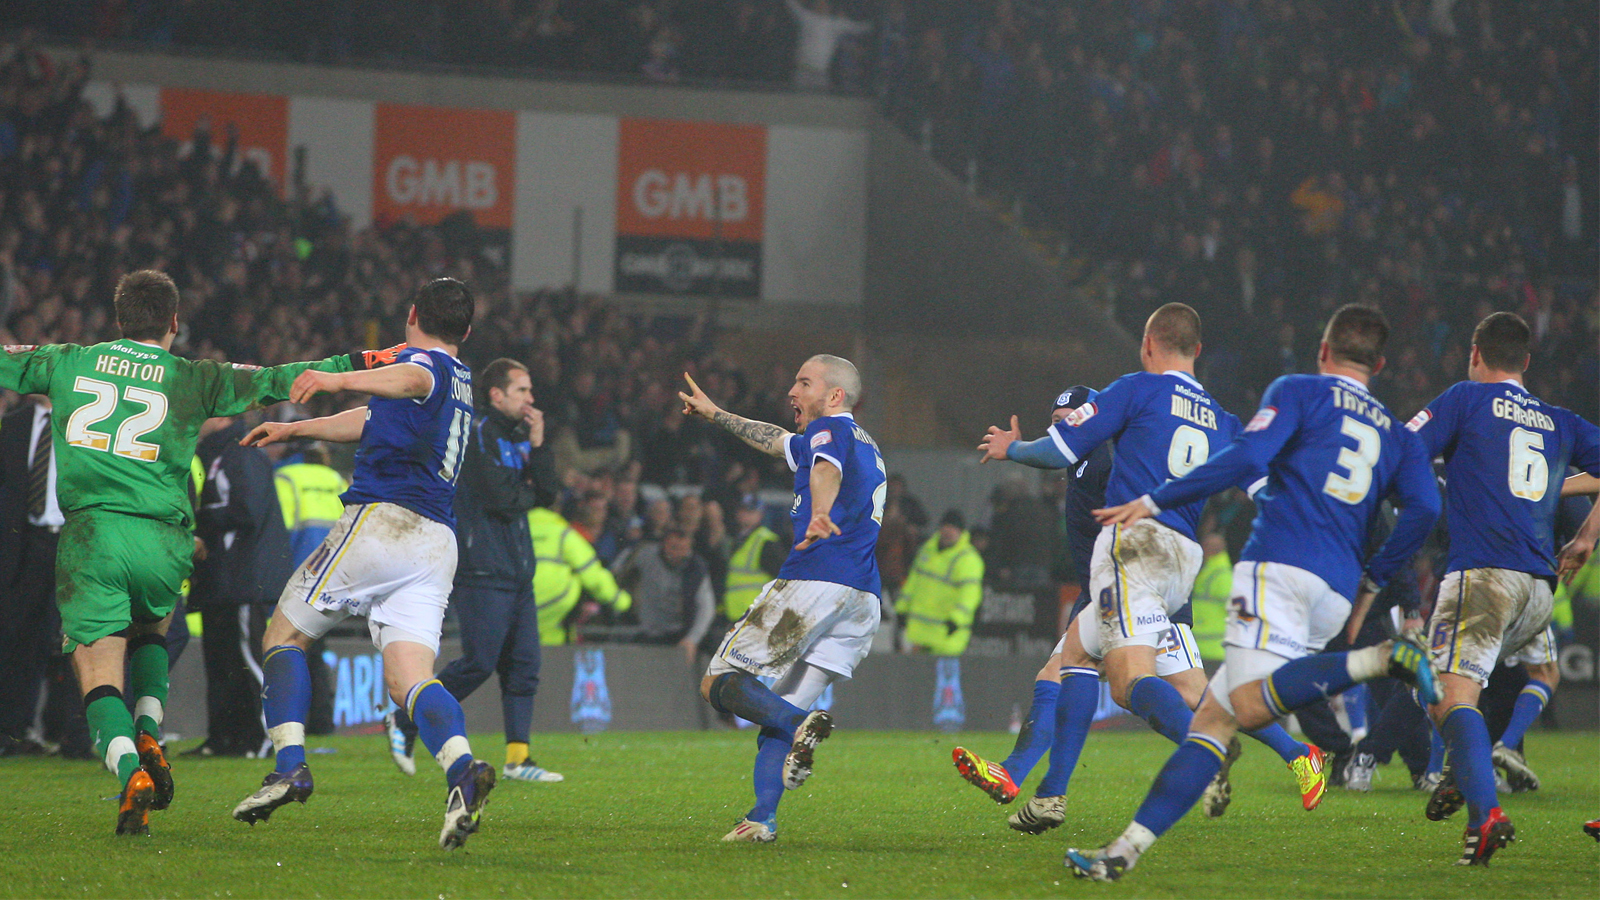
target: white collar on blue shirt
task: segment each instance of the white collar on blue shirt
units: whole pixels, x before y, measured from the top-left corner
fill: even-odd
[[[1166,370],[1161,374],[1175,376],[1192,384],[1197,388],[1204,389],[1202,385],[1192,374],[1178,370]]]
[[[1331,376],[1344,381],[1365,393],[1370,393],[1369,387],[1361,382],[1349,376],[1339,374],[1335,374]]]

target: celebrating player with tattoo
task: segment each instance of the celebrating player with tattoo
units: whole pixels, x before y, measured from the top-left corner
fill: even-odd
[[[793,518],[795,546],[779,572],[727,634],[701,682],[701,693],[715,709],[761,724],[754,774],[756,804],[723,840],[767,843],[776,839],[776,810],[784,790],[798,788],[812,773],[814,747],[832,732],[832,719],[826,711],[806,712],[833,680],[848,679],[867,654],[879,624],[881,587],[875,552],[886,493],[886,469],[876,444],[851,415],[861,393],[859,373],[847,359],[820,354],[803,363],[788,395],[800,433],[733,415],[717,407],[689,378],[689,393],[679,393],[686,410],[714,422],[762,452],[784,458],[795,473]],[[759,679],[764,676],[776,679],[771,690]]]

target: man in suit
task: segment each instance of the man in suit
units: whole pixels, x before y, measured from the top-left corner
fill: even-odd
[[[45,740],[59,743],[63,754],[77,757],[92,756],[76,682],[70,664],[58,653],[60,621],[55,602],[55,566],[57,538],[65,518],[56,500],[56,472],[50,429],[51,405],[46,397],[32,397],[4,417],[0,424],[0,647],[8,651],[0,654],[0,754],[35,754],[47,749],[27,736],[39,703],[41,684],[49,683],[42,725]]]

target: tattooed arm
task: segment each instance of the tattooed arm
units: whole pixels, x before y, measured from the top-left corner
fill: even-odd
[[[766,454],[779,457],[784,457],[784,443],[793,433],[781,426],[755,421],[726,412],[715,405],[686,373],[690,393],[679,392],[686,414],[699,415],[725,429],[752,447]]]

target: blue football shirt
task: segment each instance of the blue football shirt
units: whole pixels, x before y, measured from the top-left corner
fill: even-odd
[[[370,398],[350,488],[340,498],[347,504],[390,502],[454,528],[453,500],[462,457],[472,421],[471,371],[461,362],[441,349],[423,350],[408,347],[400,351],[394,364],[413,364],[424,368],[433,376],[433,385],[426,398]]]
[[[1175,371],[1158,374],[1143,372],[1124,375],[1048,430],[1057,448],[1073,465],[1086,458],[1104,441],[1115,440],[1111,469],[1103,499],[1108,507],[1123,504],[1153,491],[1168,480],[1185,475],[1233,440],[1241,428],[1238,418],[1220,407],[1191,375]],[[1163,510],[1156,519],[1194,541],[1205,497]],[[1239,487],[1247,487],[1254,477],[1241,477]]]
[[[1346,598],[1353,598],[1360,582],[1368,535],[1381,501],[1389,496],[1402,511],[1390,537],[1367,565],[1367,573],[1380,588],[1420,547],[1438,514],[1440,502],[1428,457],[1415,435],[1396,423],[1385,407],[1357,380],[1335,375],[1290,375],[1274,380],[1263,397],[1261,409],[1234,442],[1192,473],[1153,492],[1150,499],[1159,507],[1193,502],[1236,483],[1244,474],[1267,470],[1267,484],[1256,494],[1257,514],[1240,560],[1287,564],[1314,573]]]
[[[881,581],[875,553],[886,496],[886,467],[876,443],[848,412],[816,419],[801,434],[793,435],[785,442],[785,457],[795,476],[791,512],[795,545],[802,541],[812,516],[810,477],[814,460],[825,459],[840,469],[842,476],[841,487],[829,515],[841,531],[802,550],[791,550],[777,577],[782,579],[823,581],[845,585],[881,597]]]
[[[1447,520],[1450,542],[1447,572],[1491,566],[1548,577],[1555,573],[1553,523],[1560,500],[1560,487],[1569,463],[1592,475],[1600,475],[1600,428],[1568,410],[1541,402],[1517,382],[1480,383],[1468,381],[1451,386],[1405,426],[1419,437],[1430,459],[1442,455],[1445,461]]]

